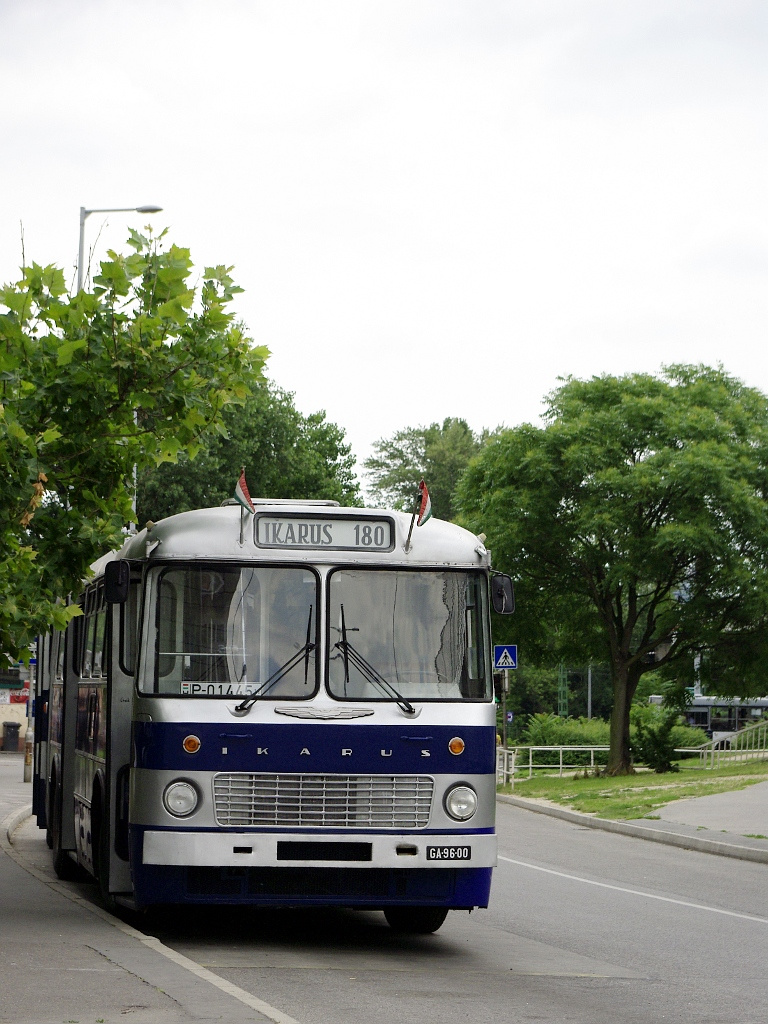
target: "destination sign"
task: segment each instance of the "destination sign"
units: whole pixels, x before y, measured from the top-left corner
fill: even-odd
[[[311,548],[335,550],[390,551],[394,546],[393,522],[386,518],[315,518],[311,517],[258,515],[255,524],[255,541],[258,546],[269,548]]]

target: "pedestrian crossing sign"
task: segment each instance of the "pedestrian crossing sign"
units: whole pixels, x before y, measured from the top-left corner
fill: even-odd
[[[517,655],[517,644],[512,645],[494,645],[494,669],[516,669],[518,660]]]

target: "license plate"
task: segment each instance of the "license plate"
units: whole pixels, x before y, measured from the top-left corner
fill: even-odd
[[[471,846],[426,846],[427,861],[467,861],[471,859]]]
[[[234,683],[230,682],[224,683],[203,683],[182,681],[181,690],[182,695],[201,696],[251,696],[257,689],[257,683],[246,682],[242,683]]]

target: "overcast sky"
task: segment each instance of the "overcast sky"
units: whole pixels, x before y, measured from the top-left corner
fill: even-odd
[[[719,363],[747,383],[767,392],[768,5],[762,0],[180,0],[0,0],[2,160],[0,164],[0,280],[14,280],[21,261],[20,224],[28,261],[59,264],[74,282],[80,208],[162,205],[151,223],[191,249],[196,265],[231,263],[244,292],[236,307],[255,339],[272,349],[268,372],[306,414],[321,408],[342,427],[360,461],[379,437],[450,416],[464,417],[474,430],[536,419],[558,376],[657,370],[667,362]],[[131,214],[92,215],[86,223],[86,244],[96,261],[148,218]]]

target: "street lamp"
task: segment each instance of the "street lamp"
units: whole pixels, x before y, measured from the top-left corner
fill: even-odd
[[[110,208],[88,209],[84,207],[80,207],[79,243],[77,285],[77,292],[81,291],[83,278],[84,240],[84,227],[86,218],[92,213],[113,212],[126,212],[155,213],[163,211],[161,207],[154,205],[146,205],[132,208]]]

